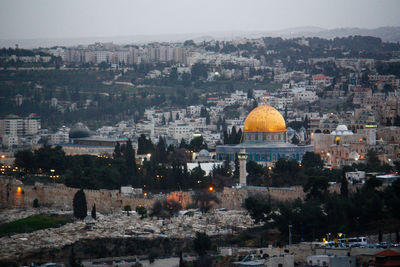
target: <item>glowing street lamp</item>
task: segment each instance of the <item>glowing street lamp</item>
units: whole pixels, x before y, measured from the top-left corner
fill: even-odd
[[[209,189],[210,192],[213,192],[214,190],[213,186],[210,186]]]

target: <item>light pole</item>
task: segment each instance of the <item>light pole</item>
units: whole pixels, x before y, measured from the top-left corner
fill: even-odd
[[[289,246],[293,245],[292,244],[292,225],[288,225],[289,229]]]

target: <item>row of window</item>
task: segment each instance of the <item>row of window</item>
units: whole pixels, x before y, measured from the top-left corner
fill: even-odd
[[[285,134],[268,134],[264,132],[262,133],[246,133],[246,140],[250,141],[267,140],[274,140],[281,141],[284,139],[283,136]]]
[[[280,158],[289,159],[295,159],[299,161],[301,160],[299,153],[286,154],[274,153],[270,153],[272,152],[268,153],[248,153],[248,160],[253,161],[269,161],[267,162],[276,161],[280,159]],[[218,153],[217,156],[218,160],[225,160],[234,161],[235,159],[235,154],[233,153],[223,154],[225,153]]]

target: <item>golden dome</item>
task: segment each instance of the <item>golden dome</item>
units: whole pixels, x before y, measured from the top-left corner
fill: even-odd
[[[285,121],[283,117],[280,112],[271,106],[265,104],[258,107],[251,111],[247,117],[244,124],[244,132],[286,132],[286,126]]]

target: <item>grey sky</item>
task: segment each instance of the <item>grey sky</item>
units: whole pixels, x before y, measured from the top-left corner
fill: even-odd
[[[0,39],[60,38],[141,35],[218,32],[225,31],[270,31],[303,26],[316,26],[326,28],[351,27],[374,28],[382,26],[400,26],[400,20],[398,15],[400,11],[400,0],[394,0],[222,0],[51,0],[0,0]]]

